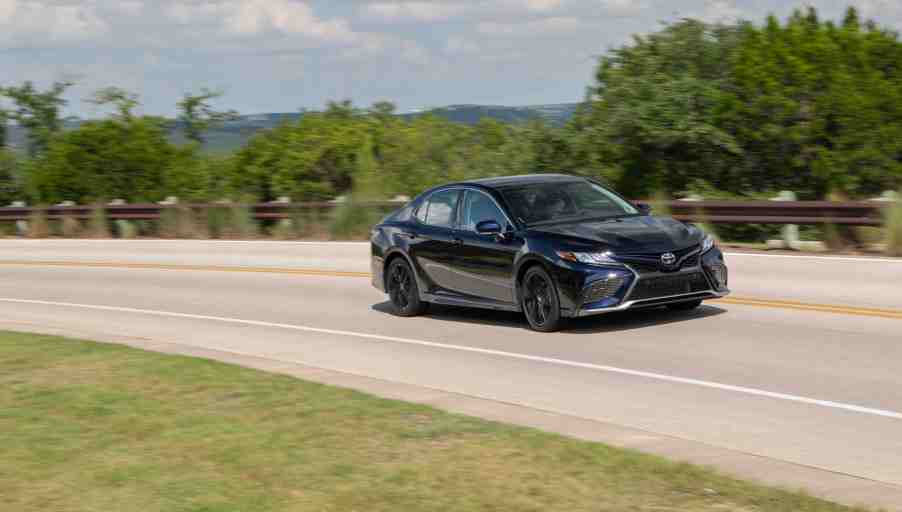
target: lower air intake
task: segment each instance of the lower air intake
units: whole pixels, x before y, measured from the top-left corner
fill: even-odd
[[[583,303],[586,304],[602,300],[613,297],[624,284],[624,278],[620,276],[610,277],[594,282],[585,289],[583,293]]]
[[[710,286],[704,276],[701,272],[700,272],[644,278],[640,279],[629,298],[629,300],[643,300],[702,292],[710,289]]]

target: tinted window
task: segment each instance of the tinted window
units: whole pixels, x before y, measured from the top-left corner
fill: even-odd
[[[422,201],[417,207],[415,215],[416,219],[423,223],[427,222],[426,221],[426,214],[428,210],[428,199]]]
[[[454,223],[454,218],[455,208],[460,194],[460,190],[447,190],[435,193],[430,196],[426,204],[425,223],[432,226],[451,228]]]
[[[483,193],[474,191],[468,191],[465,197],[462,208],[462,225],[461,229],[472,231],[476,231],[476,225],[480,222],[491,220],[496,221],[504,230],[507,226],[508,222],[505,216],[492,199]]]
[[[502,192],[516,217],[529,224],[609,218],[623,216],[638,215],[638,209],[612,192],[598,185],[588,181],[574,181],[562,183],[539,183],[505,188]]]

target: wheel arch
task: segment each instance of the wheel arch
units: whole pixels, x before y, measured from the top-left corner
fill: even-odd
[[[543,258],[537,255],[526,255],[520,259],[517,265],[514,280],[514,288],[517,307],[521,307],[522,291],[522,284],[523,278],[528,270],[533,267],[538,266],[542,267],[554,281],[555,277],[551,267],[550,263]],[[555,284],[555,289],[560,288]]]
[[[396,259],[400,258],[406,261],[408,265],[411,269],[417,282],[418,288],[422,295],[422,283],[418,272],[410,257],[402,250],[397,248],[388,251],[385,257],[381,279],[383,284],[384,289],[388,290],[388,270],[390,266]]]

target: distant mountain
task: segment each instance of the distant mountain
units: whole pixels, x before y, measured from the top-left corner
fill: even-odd
[[[411,118],[427,114],[435,115],[456,122],[467,124],[474,124],[483,118],[489,118],[504,122],[514,123],[540,119],[555,125],[565,124],[574,114],[579,104],[575,103],[559,104],[517,107],[499,106],[467,105],[454,105],[433,109],[423,112],[401,114],[402,117]]]
[[[534,120],[543,120],[554,125],[562,125],[572,118],[579,104],[574,103],[516,107],[480,105],[453,105],[417,112],[411,112],[399,114],[403,119],[411,119],[428,114],[437,116],[455,122],[473,125],[485,117],[508,123],[519,123]],[[208,132],[207,150],[213,152],[224,152],[234,150],[244,145],[253,135],[262,130],[272,129],[284,123],[297,122],[304,114],[299,113],[267,113],[242,116]],[[18,151],[25,148],[25,131],[16,126],[9,126],[9,145]],[[185,143],[184,133],[176,122],[169,137],[175,143]],[[65,129],[71,129],[79,126],[79,120],[68,117],[64,122]]]

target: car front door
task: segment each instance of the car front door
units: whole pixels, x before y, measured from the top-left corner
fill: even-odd
[[[416,213],[416,229],[410,233],[409,250],[410,255],[427,281],[428,293],[447,291],[459,292],[452,267],[457,255],[458,246],[454,231],[456,223],[458,205],[462,190],[458,189],[439,190],[430,195],[420,206]]]
[[[478,234],[476,230],[477,224],[484,221],[496,221],[505,233],[514,229],[510,221],[492,197],[482,191],[467,189],[460,203],[459,224],[456,234],[458,241],[457,257],[453,264],[461,293],[474,297],[504,303],[516,303],[513,277],[514,262],[523,242],[508,234],[502,236]]]

